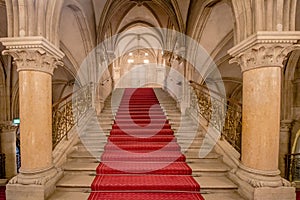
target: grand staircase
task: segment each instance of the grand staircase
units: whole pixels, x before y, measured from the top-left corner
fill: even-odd
[[[205,200],[221,199],[224,200],[240,200],[244,199],[237,194],[237,186],[227,178],[227,174],[230,169],[222,161],[222,156],[216,153],[214,150],[205,157],[200,159],[198,156],[199,149],[202,144],[205,132],[203,128],[197,126],[189,116],[181,116],[180,111],[176,107],[176,102],[165,92],[161,89],[155,89],[156,95],[167,117],[177,139],[177,141],[186,157],[186,161],[192,170],[192,174],[194,178],[200,186],[200,191]],[[118,108],[119,102],[115,101],[122,98],[124,91],[123,89],[116,89],[113,94],[113,99],[114,105],[111,105],[111,96],[107,98],[104,108],[99,116],[90,118],[84,129],[84,135],[81,135],[81,141],[73,147],[73,152],[68,155],[68,160],[63,167],[64,171],[64,177],[57,183],[55,193],[48,199],[53,200],[59,199],[62,200],[88,199],[91,192],[91,185],[96,175],[96,168],[98,167],[101,155],[104,151],[104,147],[107,142],[107,137],[111,131],[114,115]],[[102,129],[103,130],[99,130],[99,124]]]

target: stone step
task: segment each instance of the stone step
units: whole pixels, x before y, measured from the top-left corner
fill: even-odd
[[[86,143],[75,146],[74,149],[79,152],[89,151],[103,153],[104,149],[104,145],[105,146],[107,142],[104,142],[100,144],[94,143]],[[190,144],[178,144],[181,146],[181,150],[184,151],[188,151],[186,152],[191,153],[194,155],[198,155],[199,149],[201,146],[201,149],[205,149],[209,150],[211,148],[209,147],[194,144],[188,145]]]
[[[104,151],[104,147],[106,143],[106,142],[100,145],[90,145],[92,144],[86,145],[82,144],[78,145],[75,146],[74,149],[79,152],[89,151],[98,152],[102,152]]]
[[[200,128],[198,127],[197,127],[192,124],[191,125],[187,124],[183,124],[180,126],[176,124],[174,125],[171,121],[170,126],[171,124],[171,129],[176,130],[175,134],[176,136],[176,132],[177,133],[181,135],[189,135],[190,133],[194,133],[195,131],[200,132],[200,131],[203,132],[202,130],[197,130]],[[97,134],[101,135],[102,132],[106,134],[112,129],[112,123],[108,124],[98,126],[94,126],[88,127],[83,130],[87,133],[85,135]]]
[[[81,200],[88,199],[88,198],[90,194],[89,192],[77,192],[61,191],[57,191],[49,198],[47,199],[50,200]]]
[[[72,152],[67,156],[68,161],[85,162],[99,162],[101,156],[103,152],[103,150],[97,151],[92,151],[91,153],[87,151],[78,151],[76,150]]]
[[[220,199],[225,200],[246,200],[240,196],[237,191],[233,191],[229,190],[231,191],[215,192],[208,192],[201,195],[203,196],[205,200],[216,200]]]
[[[57,182],[56,187],[56,191],[65,191],[82,192],[82,193],[91,191],[91,184],[94,179],[94,176],[93,176],[86,174],[81,175],[65,174],[63,178]]]
[[[89,175],[85,174],[79,175],[67,174],[57,183],[56,187],[58,191],[67,191],[86,192],[91,191],[90,187],[93,180],[95,176],[93,175]],[[201,192],[205,193],[216,192],[220,192],[228,190],[237,190],[237,186],[231,181],[226,177],[212,176],[203,176],[199,177],[194,177],[200,186],[201,190]]]
[[[230,168],[219,160],[210,160],[205,162],[197,161],[189,163],[188,164],[191,168],[193,172],[192,173],[193,176],[225,176],[229,170]]]
[[[68,160],[73,161],[75,160],[79,162],[87,162],[85,161],[92,162],[99,162],[101,156],[104,150],[81,151],[75,150],[67,156]],[[199,150],[197,149],[190,149],[186,152],[183,152],[186,157],[186,161],[190,163],[198,160],[209,159],[221,159],[222,157],[221,155],[214,152],[211,152],[207,154],[204,158],[199,158],[199,153],[198,155]]]
[[[75,174],[95,174],[95,171],[99,163],[95,162],[84,162],[70,161],[63,166],[64,172],[66,174],[70,173]]]
[[[211,160],[207,161],[203,160],[201,161],[197,160],[197,161],[189,163],[188,164],[191,168],[193,171],[193,176],[225,176],[228,171],[229,171],[229,167],[218,160]],[[66,163],[63,167],[65,174],[70,174],[68,173],[75,174],[95,174],[95,170],[99,164],[98,162],[83,162],[71,161],[67,163]]]
[[[198,161],[196,160],[211,159],[209,160],[213,159],[216,160],[214,159],[219,159],[219,161],[222,157],[221,155],[214,152],[211,152],[207,154],[204,158],[199,158],[198,151],[193,152],[195,153],[184,153],[184,154],[186,157],[186,162],[190,163],[193,162]]]
[[[226,177],[224,176],[213,176],[215,177],[209,176],[203,176],[199,177],[194,177],[194,179],[198,182],[199,186],[200,184],[201,192],[205,193],[205,192],[209,193],[210,192],[232,190],[236,190],[239,188],[233,182]]]
[[[54,193],[48,200],[67,200],[88,199],[90,193],[88,192],[76,192],[62,191],[58,191]],[[229,191],[227,192],[216,192],[202,193],[202,195],[205,199],[206,200],[215,200],[219,199],[226,200],[245,200],[235,191]]]
[[[189,143],[193,142],[198,144],[202,144],[203,140],[203,137],[196,134],[197,133],[191,132],[184,132],[189,134],[181,134],[181,132],[176,132],[176,130],[174,135],[176,138],[178,143]],[[103,135],[107,133],[108,135],[110,132],[111,131],[107,131],[102,133],[96,132],[93,133],[93,132],[83,135],[80,136],[81,139],[85,141],[96,143],[98,142],[101,143],[104,141],[107,141],[108,137],[107,135]]]

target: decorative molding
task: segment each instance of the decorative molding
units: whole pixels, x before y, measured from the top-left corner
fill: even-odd
[[[186,53],[186,49],[185,47],[182,47],[178,48],[175,52],[175,60],[178,61],[179,64],[181,64],[184,60]]]
[[[283,132],[289,132],[291,129],[293,125],[293,120],[281,120],[280,123],[280,131]]]
[[[5,50],[1,53],[4,55],[11,55],[14,61],[17,66],[17,71],[39,71],[51,74],[52,76],[54,69],[58,66],[63,66],[63,63],[59,60],[64,57],[64,53],[57,48],[51,43],[43,37],[39,36],[32,37],[22,37],[4,38],[0,38],[0,42],[5,46],[7,50]]]
[[[4,55],[7,54],[12,56],[15,63],[17,67],[17,71],[38,71],[47,73],[51,75],[53,75],[53,73],[54,69],[58,66],[63,66],[63,63],[54,57],[45,52],[38,50],[5,50],[3,53]]]
[[[289,31],[285,32],[271,31],[259,31],[255,34],[254,34],[241,42],[232,48],[228,51],[229,54],[234,57],[248,49],[258,44],[292,44],[297,43],[297,42],[300,38],[300,32],[298,31]]]
[[[242,72],[253,69],[263,67],[283,67],[283,62],[286,58],[287,54],[292,51],[300,48],[300,45],[294,45],[300,37],[300,32],[269,32],[265,31],[263,32],[258,32],[240,43],[228,51],[229,54],[234,57],[234,58],[229,61],[229,63],[237,62],[242,67]]]
[[[6,5],[5,0],[0,0],[0,6],[6,7]]]
[[[35,50],[40,49],[48,53],[58,59],[62,59],[64,57],[64,53],[61,51],[54,45],[48,41],[48,40],[41,36],[29,36],[27,37],[16,37],[0,38],[0,42],[8,49],[16,49],[20,50],[29,49],[33,49]]]
[[[5,132],[16,131],[17,127],[17,126],[12,125],[12,122],[8,121],[3,121],[5,122],[0,122],[0,132]]]
[[[163,52],[162,58],[166,59],[170,59],[172,57],[173,53],[169,51],[164,51],[164,54]]]
[[[112,51],[107,51],[107,55],[110,63],[112,63],[116,58],[116,56],[114,52]]]
[[[238,170],[236,171],[236,175],[242,180],[246,182],[255,188],[266,187],[290,187],[291,183],[280,176],[280,171],[278,170],[273,171],[269,171],[254,169],[247,167],[240,163]]]
[[[48,169],[40,172],[26,172],[20,171],[20,173],[16,176],[11,179],[8,184],[13,184],[32,185],[44,185],[53,178],[62,173],[62,170],[58,168],[52,167]]]
[[[145,2],[150,1],[152,0],[131,0],[129,1],[133,2],[139,7],[145,4]]]

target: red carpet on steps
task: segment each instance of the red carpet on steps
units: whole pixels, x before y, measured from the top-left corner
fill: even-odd
[[[6,186],[0,186],[0,200],[5,200],[6,198],[5,194]]]
[[[88,200],[169,200],[205,200],[200,194],[200,186],[191,175],[192,171],[185,161],[185,157],[181,152],[173,131],[157,99],[153,89],[149,88],[141,88],[137,89],[125,89],[112,129],[103,153],[101,157],[101,161],[96,170],[96,176],[91,186],[92,191]]]

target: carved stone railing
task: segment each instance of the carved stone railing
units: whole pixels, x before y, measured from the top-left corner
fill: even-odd
[[[193,91],[190,96],[190,100],[192,109],[196,111],[202,117],[216,129],[221,132],[221,139],[224,139],[228,142],[239,152],[241,152],[241,142],[242,120],[242,105],[238,102],[231,99],[227,99],[219,93],[215,91],[209,90],[208,88],[193,81],[190,81],[190,85]]]
[[[53,150],[59,142],[64,138],[68,139],[68,134],[69,132],[87,112],[92,106],[92,91],[93,85],[89,84],[81,88],[77,91],[68,95],[57,102],[53,104],[53,108],[52,112],[53,116],[52,127],[52,132]]]

